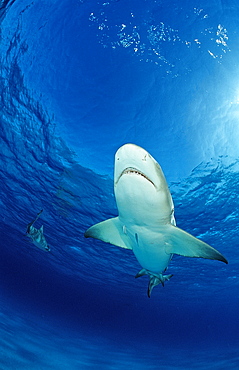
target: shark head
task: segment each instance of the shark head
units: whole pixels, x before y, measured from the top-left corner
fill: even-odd
[[[119,216],[128,219],[133,219],[136,223],[139,215],[141,222],[143,218],[146,223],[158,222],[165,223],[172,222],[173,214],[173,202],[164,176],[160,166],[154,158],[144,149],[134,144],[125,144],[117,150],[115,157],[114,188],[117,205],[119,212]]]
[[[162,171],[159,165],[156,161],[147,151],[140,147],[134,144],[126,144],[119,148],[115,155],[115,162],[114,183],[116,187],[120,179],[125,175],[133,175],[140,176],[150,184],[156,189],[159,189],[162,185]]]

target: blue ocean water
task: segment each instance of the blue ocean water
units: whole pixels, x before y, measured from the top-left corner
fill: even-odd
[[[37,2],[22,0],[3,0],[0,5],[1,36],[0,117],[1,250],[0,265],[0,369],[140,369],[239,369],[238,271],[239,255],[238,249],[239,118],[239,59],[238,36],[239,4],[235,1],[204,1],[118,0],[99,1],[83,0],[44,0]],[[96,240],[84,239],[84,231],[95,223],[117,215],[113,191],[114,154],[119,147],[130,141],[147,149],[162,166],[174,200],[177,225],[218,249],[229,261],[228,265],[214,261],[174,256],[168,271],[175,276],[164,286],[154,288],[151,299],[147,297],[147,278],[133,279],[140,267],[132,252]],[[36,248],[26,236],[26,228],[41,209],[45,210],[34,226],[44,225],[44,234],[51,248],[49,253]]]

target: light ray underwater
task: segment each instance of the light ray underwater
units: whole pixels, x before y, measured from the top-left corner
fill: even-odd
[[[235,370],[239,369],[238,268],[239,264],[238,201],[239,166],[238,146],[239,134],[238,117],[239,3],[234,1],[178,0],[173,1],[149,0],[53,0],[47,1],[3,0],[0,7],[0,190],[1,223],[0,293],[0,370],[19,370],[159,370]]]

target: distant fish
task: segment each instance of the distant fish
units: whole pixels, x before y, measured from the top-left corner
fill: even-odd
[[[26,233],[28,237],[32,239],[33,244],[40,249],[46,251],[50,251],[50,248],[47,243],[43,233],[43,225],[39,228],[41,229],[36,229],[33,225],[37,220],[40,216],[43,211],[42,209],[37,215],[37,216],[32,222],[27,225],[27,229]]]
[[[145,275],[149,275],[148,296],[150,297],[153,287],[159,284],[164,286],[164,282],[169,280],[173,275],[164,275],[173,254],[189,257],[198,257],[216,260],[228,263],[225,257],[215,249],[204,242],[194,237],[176,226],[174,215],[174,205],[164,175],[160,166],[156,161],[146,150],[133,144],[127,144],[119,148],[115,156],[114,190],[119,216],[114,218],[109,219],[92,226],[84,233],[85,237],[92,237],[120,247],[132,250],[142,268],[135,277],[139,277]]]

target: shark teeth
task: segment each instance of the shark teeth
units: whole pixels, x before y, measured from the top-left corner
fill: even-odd
[[[131,167],[127,167],[127,168],[123,170],[123,171],[119,177],[118,181],[116,182],[118,182],[121,177],[126,174],[135,174],[143,177],[148,181],[155,187],[155,185],[153,181],[142,172],[135,168]]]

